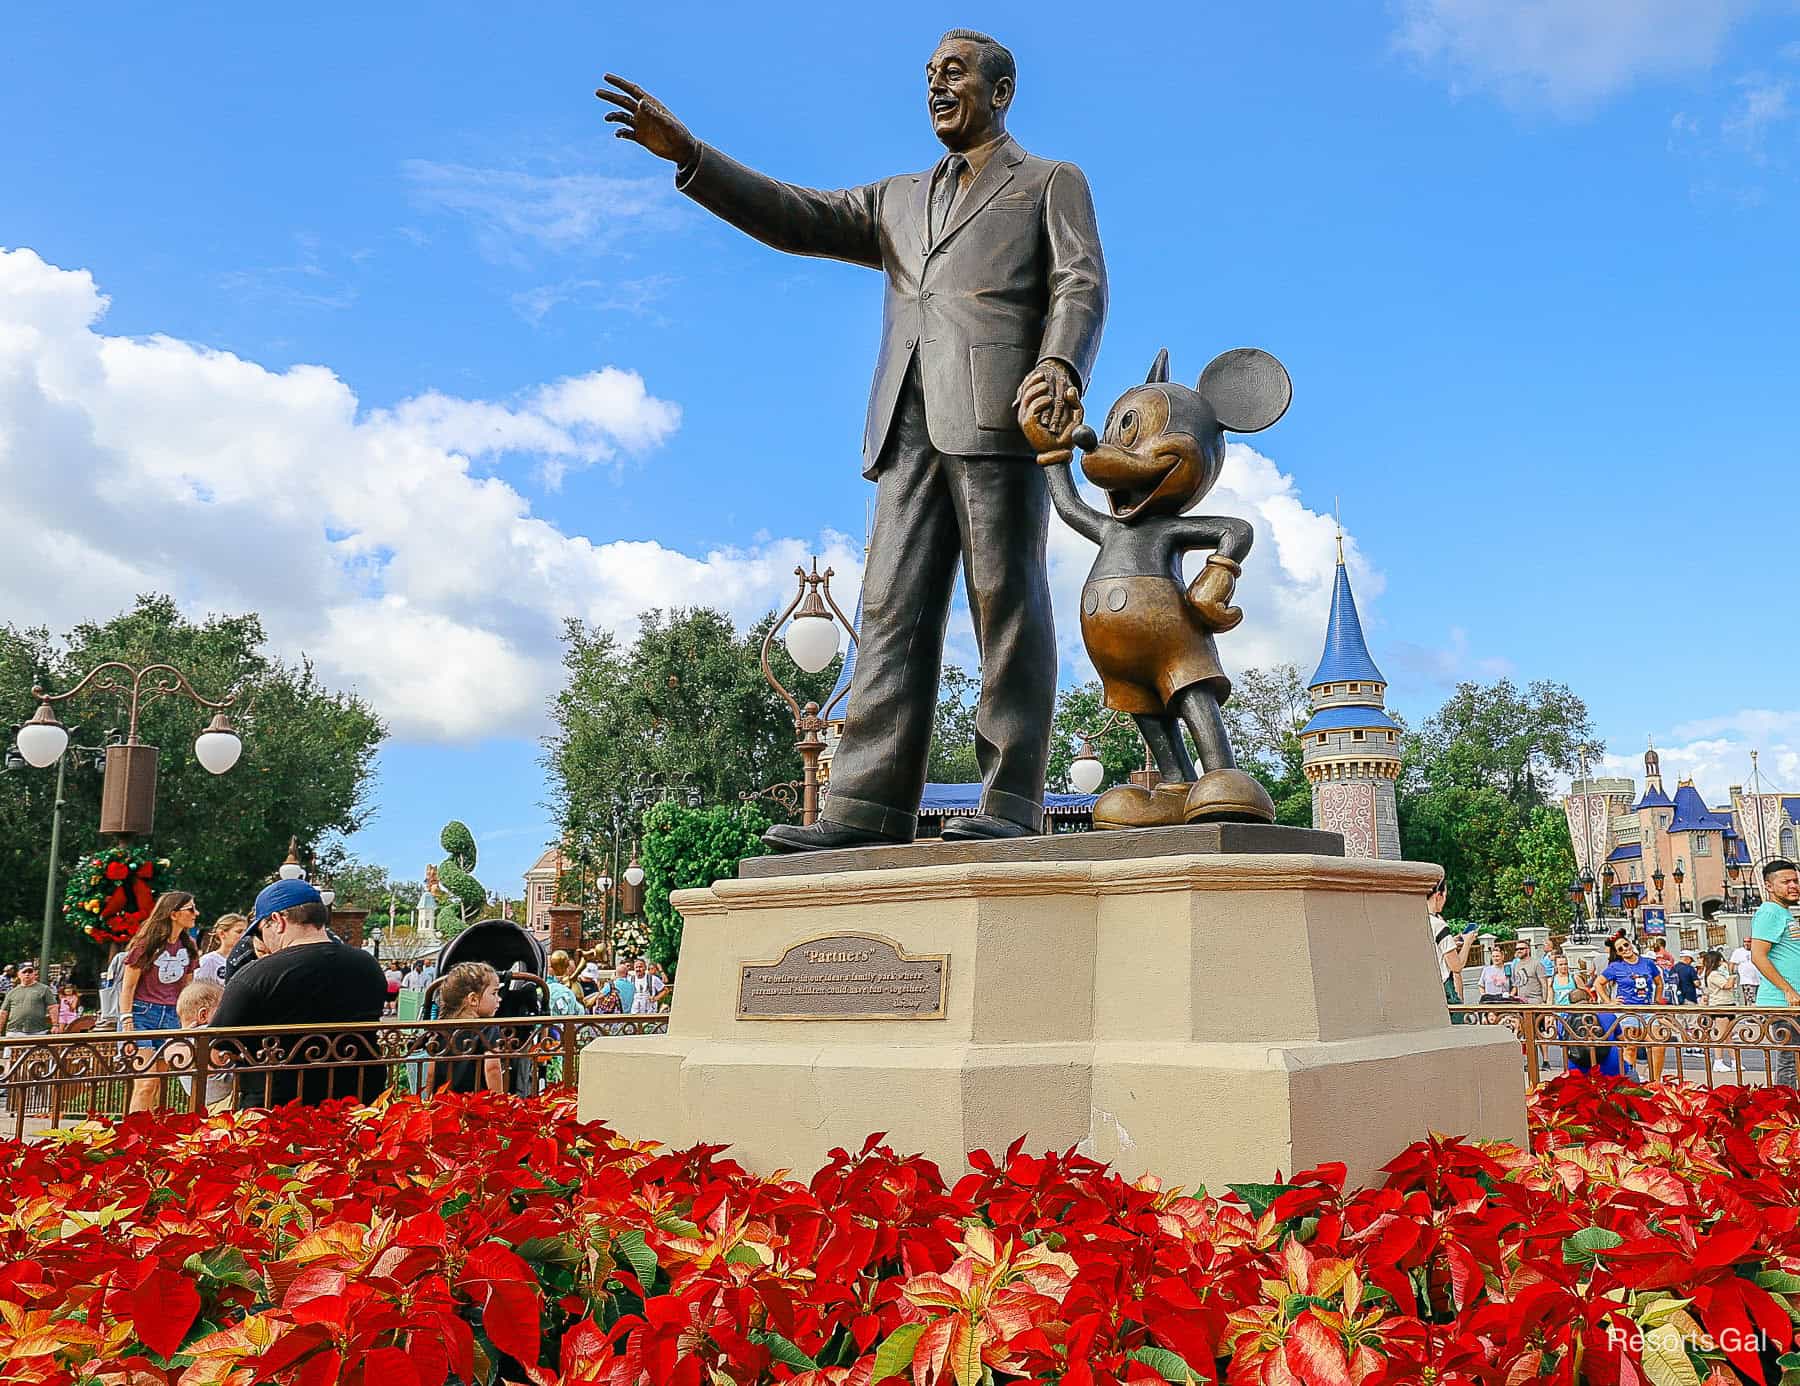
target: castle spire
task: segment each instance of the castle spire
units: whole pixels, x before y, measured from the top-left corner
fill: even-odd
[[[1335,573],[1333,599],[1325,646],[1320,662],[1308,686],[1312,688],[1325,684],[1346,681],[1372,682],[1385,685],[1387,681],[1375,664],[1367,648],[1342,551],[1340,532],[1339,551]]]

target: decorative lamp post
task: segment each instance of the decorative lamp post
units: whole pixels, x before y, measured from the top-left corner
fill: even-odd
[[[1616,880],[1616,874],[1614,868],[1609,864],[1603,868],[1602,875],[1603,890],[1601,896],[1602,906],[1611,900]]]
[[[1595,893],[1595,878],[1590,870],[1584,870],[1580,878],[1580,885],[1584,894],[1589,900],[1589,915],[1604,927],[1603,903]]]
[[[1582,905],[1585,898],[1585,892],[1579,878],[1572,878],[1567,894],[1571,904],[1572,920],[1572,934],[1577,937],[1585,937],[1584,919]]]
[[[1535,879],[1528,875],[1523,880],[1521,884],[1522,892],[1527,902],[1533,929],[1538,926],[1537,912],[1534,899],[1537,885]]]
[[[816,702],[801,703],[776,677],[768,655],[777,632],[787,625],[784,643],[795,664],[807,673],[820,673],[838,652],[840,623],[854,643],[857,638],[853,623],[839,608],[828,587],[835,570],[819,573],[815,555],[811,572],[797,566],[798,589],[795,597],[770,628],[761,646],[760,663],[765,678],[788,706],[794,718],[797,748],[803,760],[803,777],[799,785],[802,826],[812,825],[818,818],[818,762],[826,744],[822,733],[838,701],[847,696],[848,689],[841,690],[822,710]],[[791,807],[792,784],[760,792]]]
[[[1659,866],[1652,872],[1651,881],[1655,888],[1659,906],[1663,901],[1663,892],[1665,877]]]
[[[1741,866],[1733,859],[1727,866],[1728,885],[1727,894],[1734,912],[1741,907],[1738,897],[1739,885],[1741,874]]]
[[[209,774],[220,775],[234,767],[242,752],[242,743],[224,711],[236,702],[235,694],[217,702],[200,696],[180,671],[169,664],[155,664],[139,669],[118,661],[106,661],[85,675],[67,692],[53,695],[34,685],[38,708],[17,734],[17,754],[34,769],[58,766],[39,963],[47,977],[54,917],[62,809],[67,805],[64,794],[69,732],[56,717],[55,706],[87,691],[129,693],[129,729],[124,741],[94,755],[103,775],[99,831],[124,838],[149,835],[154,825],[158,749],[138,741],[140,706],[156,697],[180,693],[216,713],[195,741],[195,757]]]
[[[278,870],[278,877],[283,880],[297,880],[306,878],[306,871],[298,855],[299,848],[296,837],[291,836],[287,856]]]
[[[1684,913],[1688,912],[1687,903],[1682,894],[1682,887],[1685,875],[1681,859],[1678,859],[1672,872],[1672,876],[1677,892],[1679,910]]]
[[[635,840],[631,860],[623,874],[624,881],[635,888],[641,886],[645,879],[645,873],[638,860],[638,845]]]
[[[65,693],[52,694],[35,685],[32,691],[40,705],[18,735],[18,752],[33,766],[44,769],[61,757],[68,744],[68,733],[56,717],[55,706],[88,691],[128,694],[129,721],[125,742],[110,749],[103,778],[100,832],[128,837],[148,835],[153,830],[159,750],[138,740],[141,705],[159,696],[181,694],[216,714],[195,740],[195,755],[204,769],[217,776],[235,766],[243,746],[225,711],[236,702],[235,695],[216,701],[201,696],[179,670],[170,664],[153,664],[140,669],[114,660],[97,666]]]

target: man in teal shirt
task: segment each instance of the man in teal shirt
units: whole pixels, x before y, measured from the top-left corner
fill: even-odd
[[[1762,867],[1764,901],[1752,918],[1751,956],[1757,971],[1776,989],[1789,1009],[1800,1008],[1800,922],[1791,911],[1800,904],[1800,872],[1792,861],[1774,857]],[[1790,1086],[1796,1085],[1796,1051],[1792,1047],[1777,1051],[1774,1082]],[[1778,1021],[1771,1025],[1771,1035],[1790,1043],[1800,1038],[1791,1022]]]

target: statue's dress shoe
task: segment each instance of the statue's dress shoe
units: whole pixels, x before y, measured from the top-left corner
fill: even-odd
[[[1109,789],[1096,800],[1092,810],[1093,827],[1097,830],[1173,826],[1184,823],[1189,784],[1177,782],[1162,782],[1152,790],[1136,784],[1121,784]]]
[[[1266,790],[1255,778],[1242,770],[1221,768],[1205,773],[1189,790],[1185,805],[1185,821],[1190,823],[1226,821],[1272,823],[1275,819],[1274,805]]]
[[[1037,836],[1035,831],[1018,823],[988,813],[953,818],[947,822],[942,832],[944,841],[982,841]]]
[[[777,852],[797,852],[844,849],[871,846],[888,846],[905,845],[910,841],[821,819],[810,826],[776,824],[762,834],[762,841]]]

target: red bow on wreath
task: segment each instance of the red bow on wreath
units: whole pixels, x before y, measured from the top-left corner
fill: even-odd
[[[104,875],[108,880],[119,881],[125,880],[130,874],[130,867],[124,862],[116,861],[107,864],[104,870]]]
[[[153,861],[146,861],[137,868],[137,875],[142,878],[147,880],[154,876],[155,864]]]

